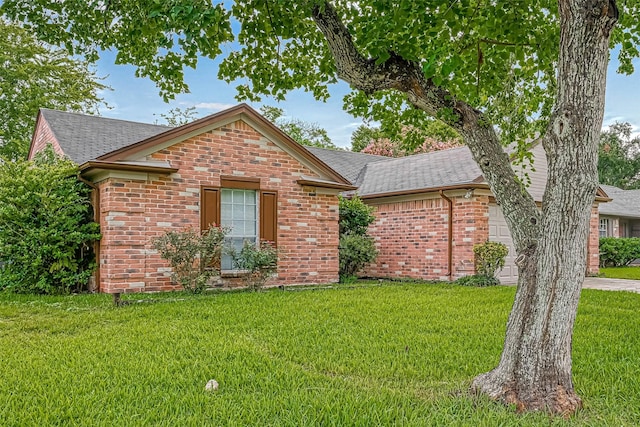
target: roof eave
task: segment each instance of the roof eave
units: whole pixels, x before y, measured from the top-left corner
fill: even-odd
[[[96,170],[103,170],[120,171],[148,173],[168,175],[172,173],[176,173],[179,169],[168,166],[164,166],[144,165],[104,161],[94,160],[86,162],[79,166],[79,170],[83,175]]]
[[[487,184],[472,182],[468,183],[464,183],[446,186],[442,186],[407,190],[403,190],[391,192],[369,194],[358,196],[362,199],[371,199],[391,197],[402,196],[408,196],[417,194],[451,190],[474,189],[490,189]]]
[[[348,184],[344,184],[336,182],[335,183],[331,182],[327,182],[307,179],[300,179],[296,182],[302,186],[306,186],[322,188],[335,189],[343,191],[347,191],[356,190],[358,187]]]

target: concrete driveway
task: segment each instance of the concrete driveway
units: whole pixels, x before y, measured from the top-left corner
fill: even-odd
[[[640,280],[614,279],[610,278],[590,277],[586,277],[583,285],[583,289],[593,289],[615,291],[624,291],[640,293]],[[502,285],[509,286],[516,286],[516,283],[510,284],[503,283]]]
[[[626,291],[640,293],[640,280],[614,279],[610,278],[590,277],[586,277],[582,288],[603,290]]]

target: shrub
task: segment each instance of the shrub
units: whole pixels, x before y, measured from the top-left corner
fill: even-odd
[[[344,234],[340,236],[339,247],[339,261],[341,281],[347,281],[350,277],[354,276],[364,267],[375,260],[378,254],[372,237],[364,235],[350,234]]]
[[[248,288],[252,290],[258,290],[262,288],[268,279],[276,274],[277,270],[278,254],[278,250],[271,242],[265,241],[261,241],[259,247],[254,243],[249,241],[245,241],[242,248],[239,252],[232,248],[229,251],[235,268],[239,270],[244,271],[243,278]]]
[[[0,289],[22,293],[57,294],[84,290],[96,266],[91,244],[100,237],[98,224],[92,221],[92,211],[89,200],[90,188],[77,179],[78,169],[72,161],[58,157],[49,145],[31,161],[7,162],[0,164],[0,266]]]
[[[605,238],[600,238],[599,244],[600,260],[600,267],[612,266],[616,267],[621,266],[626,266],[634,260],[640,258],[640,238],[618,238],[609,237]]]
[[[173,271],[171,276],[173,281],[181,286],[186,290],[196,293],[203,291],[211,278],[220,275],[220,263],[226,230],[219,227],[210,227],[207,231],[200,233],[195,231],[191,228],[179,231],[170,231],[152,240],[152,245],[159,253],[162,258],[168,260]]]
[[[339,198],[339,234],[349,234],[366,235],[368,227],[375,220],[375,216],[373,214],[373,208],[367,205],[356,195],[349,199],[341,196]]]
[[[473,250],[475,257],[475,267],[477,275],[494,278],[497,272],[501,270],[504,266],[506,257],[508,253],[508,249],[506,245],[502,243],[488,241],[482,244],[474,245]]]
[[[367,235],[368,226],[376,219],[373,213],[373,208],[367,205],[355,194],[351,199],[339,197],[339,227],[340,231],[339,252],[339,273],[341,282],[353,281],[357,274],[362,268],[376,259],[378,253],[375,247],[373,239]]]
[[[493,276],[489,276],[480,274],[475,275],[467,276],[457,279],[455,283],[462,286],[471,286],[480,287],[495,286],[500,284],[499,280]]]

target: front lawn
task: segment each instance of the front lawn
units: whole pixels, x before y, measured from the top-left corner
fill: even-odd
[[[514,287],[468,288],[449,285],[387,285],[364,288],[197,295],[167,294],[126,297],[156,301],[115,308],[109,295],[91,295],[53,298],[0,295],[0,425],[195,426],[211,425],[366,426],[390,425],[437,426],[640,425],[640,295],[584,289],[574,339],[574,368],[576,388],[585,401],[585,408],[569,421],[540,414],[516,415],[513,409],[466,395],[472,377],[495,366],[499,359],[505,324],[515,291]],[[216,393],[204,392],[207,380],[216,379],[221,386]]]
[[[640,267],[636,266],[630,267],[616,267],[600,268],[600,272],[604,277],[609,278],[640,280]]]

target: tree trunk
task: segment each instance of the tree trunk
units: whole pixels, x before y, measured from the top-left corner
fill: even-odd
[[[597,169],[597,146],[603,116],[609,33],[618,17],[614,1],[560,0],[561,40],[558,75],[558,95],[555,108],[543,141],[548,163],[548,182],[543,201],[542,220],[537,244],[519,252],[519,278],[515,302],[508,322],[505,343],[500,363],[494,370],[477,377],[472,384],[472,389],[516,406],[520,410],[544,410],[567,416],[581,407],[581,400],[574,391],[572,380],[572,334],[580,293],[586,270],[590,212],[598,182]]]
[[[413,105],[434,116],[446,109],[454,114],[450,124],[461,133],[502,209],[518,252],[519,280],[514,305],[508,322],[505,343],[500,363],[493,371],[477,376],[472,385],[472,390],[517,406],[518,410],[544,410],[563,415],[571,414],[582,405],[574,390],[571,369],[571,347],[573,327],[581,288],[586,269],[590,213],[597,186],[597,149],[603,115],[610,32],[617,19],[615,0],[558,0],[561,32],[556,103],[546,132],[542,139],[548,162],[548,180],[541,213],[528,192],[523,192],[494,131],[483,114],[424,77],[420,64],[406,60],[390,51],[390,58],[381,63],[362,57],[332,4],[327,2],[313,10],[313,17],[324,36],[336,62],[339,77],[359,89],[369,93],[385,89],[402,90]]]

